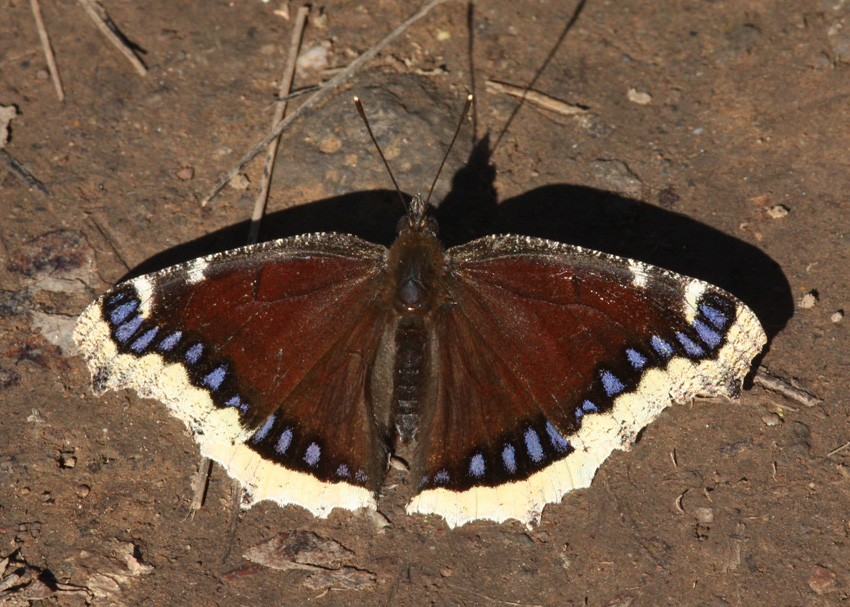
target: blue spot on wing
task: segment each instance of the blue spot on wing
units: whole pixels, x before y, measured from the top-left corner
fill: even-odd
[[[268,434],[272,428],[275,422],[275,415],[271,415],[259,429],[253,434],[249,440],[256,443],[262,441]]]
[[[502,450],[502,459],[505,467],[509,473],[515,473],[517,469],[516,465],[515,454],[515,450],[513,446],[507,443]]]
[[[132,300],[122,304],[113,310],[110,315],[110,320],[113,325],[119,325],[137,309],[139,304],[138,300]]]
[[[642,370],[647,363],[647,359],[639,352],[630,348],[626,350],[626,354],[629,361],[633,368],[637,370]]]
[[[108,305],[113,305],[121,301],[126,297],[126,293],[122,292],[119,292],[119,293],[110,298],[107,302]]]
[[[140,313],[130,320],[118,327],[115,332],[115,337],[118,342],[123,343],[130,339],[144,321]]]
[[[544,458],[544,454],[537,432],[531,428],[528,428],[525,433],[524,438],[528,454],[532,461],[536,463],[542,461]]]
[[[202,383],[213,391],[218,390],[226,377],[227,373],[227,368],[223,364],[215,369],[202,379]]]
[[[186,352],[185,357],[186,361],[192,364],[196,364],[199,360],[203,351],[203,345],[199,343],[194,345]]]
[[[700,339],[707,345],[713,349],[717,348],[723,340],[722,336],[700,320],[697,319],[693,321],[692,325],[697,332]]]
[[[437,472],[434,477],[434,484],[444,484],[449,483],[450,477],[447,471],[444,469]]]
[[[180,341],[182,337],[182,331],[176,331],[161,341],[157,348],[162,351],[169,351],[173,349]]]
[[[661,338],[655,335],[653,335],[650,341],[652,348],[660,355],[665,358],[670,358],[674,353],[672,346],[667,342]]]
[[[348,478],[350,476],[350,472],[348,466],[345,464],[340,464],[336,472],[337,476],[344,478]]]
[[[722,312],[711,306],[706,304],[701,304],[698,308],[701,313],[709,320],[709,322],[719,329],[725,329],[730,319],[724,314]]]
[[[321,454],[321,449],[317,443],[313,442],[307,448],[303,459],[309,466],[314,467],[318,464]]]
[[[612,397],[622,392],[625,388],[624,384],[612,373],[607,370],[602,370],[600,374],[601,381],[606,394],[608,397]]]
[[[275,446],[275,451],[282,455],[285,454],[291,443],[293,433],[291,428],[288,428],[282,432]]]
[[[685,350],[687,354],[693,357],[700,357],[705,355],[704,350],[696,343],[683,333],[677,331],[676,337]]]
[[[577,420],[582,418],[585,413],[598,413],[598,407],[592,402],[588,400],[585,400],[580,407],[577,408],[575,412],[576,418]]]
[[[248,404],[243,402],[240,397],[241,396],[237,395],[232,397],[225,402],[225,406],[237,408],[244,413],[248,410]]]
[[[485,462],[484,458],[482,454],[479,453],[474,455],[470,460],[469,467],[469,471],[470,475],[474,477],[479,478],[483,476],[485,471]]]
[[[568,440],[558,432],[558,430],[547,420],[546,429],[550,438],[550,442],[557,452],[562,453],[569,450],[570,445]]]
[[[144,351],[152,343],[159,330],[158,326],[148,330],[130,346],[131,350],[140,353]]]

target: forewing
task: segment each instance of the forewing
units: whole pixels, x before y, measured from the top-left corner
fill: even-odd
[[[436,406],[425,413],[420,441],[421,491],[407,508],[411,512],[440,514],[453,526],[480,518],[501,521],[512,518],[528,523],[538,518],[545,504],[559,501],[569,490],[589,486],[597,469],[613,449],[628,449],[639,431],[666,407],[699,394],[737,396],[743,378],[767,339],[757,319],[744,304],[717,287],[638,262],[550,241],[512,236],[491,236],[448,250],[443,296],[446,301],[435,317]]]
[[[385,458],[385,442],[366,396],[369,372],[386,320],[387,310],[378,296],[385,276],[386,249],[350,236],[318,234],[275,241],[202,258],[119,284],[87,308],[79,319],[74,336],[92,372],[94,391],[132,387],[141,395],[158,399],[191,428],[203,454],[222,464],[245,487],[248,504],[264,499],[300,505],[323,517],[334,507],[355,508],[374,505],[374,494],[381,481]]]

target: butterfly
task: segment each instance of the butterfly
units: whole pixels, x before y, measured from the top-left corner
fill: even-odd
[[[414,493],[407,512],[440,515],[452,527],[478,519],[536,521],[547,503],[558,502],[570,490],[589,486],[599,466],[614,449],[629,449],[638,432],[670,405],[701,395],[736,396],[752,362],[767,340],[757,318],[748,307],[720,288],[637,261],[548,240],[512,235],[492,235],[444,250],[424,200],[415,197],[390,249],[346,234],[322,233],[297,236],[207,256],[116,285],[81,314],[73,335],[92,373],[94,393],[127,388],[161,401],[191,429],[203,455],[221,464],[245,488],[244,505],[264,500],[298,505],[321,517],[335,509],[375,508],[391,453],[409,453]]]

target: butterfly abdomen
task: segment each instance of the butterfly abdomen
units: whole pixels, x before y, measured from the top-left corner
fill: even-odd
[[[392,398],[396,433],[402,442],[411,442],[416,436],[420,418],[420,405],[425,394],[428,360],[428,333],[420,317],[410,316],[400,320],[395,336],[396,358],[393,381],[393,394]]]

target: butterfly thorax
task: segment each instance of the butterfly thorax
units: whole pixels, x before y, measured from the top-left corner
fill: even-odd
[[[388,278],[391,282],[393,297],[393,309],[397,319],[393,340],[394,344],[395,362],[392,383],[392,417],[397,437],[401,443],[411,443],[415,438],[419,425],[420,413],[424,401],[428,400],[433,377],[432,330],[434,310],[441,304],[439,283],[445,257],[443,248],[427,219],[403,227],[390,251],[388,261],[389,267]]]

